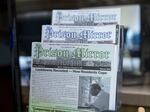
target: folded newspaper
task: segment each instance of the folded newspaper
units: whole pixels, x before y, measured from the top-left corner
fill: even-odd
[[[32,64],[31,71],[30,104],[29,111],[32,112],[100,112],[104,110],[108,110],[112,109],[111,105],[114,103],[112,98],[116,97],[112,95],[116,93],[116,91],[113,91],[114,86],[116,86],[113,80],[113,72],[114,65],[113,67],[114,62],[115,54],[114,56],[115,49],[113,44],[108,45],[106,44],[84,44],[78,43],[74,44],[64,43],[59,43],[49,44],[34,42],[32,45]]]
[[[103,45],[104,43],[108,45],[113,44],[115,45],[113,46],[116,52],[114,52],[115,57],[114,61],[115,60],[113,71],[114,71],[112,78],[113,76],[114,85],[116,85],[116,86],[113,87],[113,91],[117,91],[117,79],[119,74],[120,77],[121,65],[121,61],[122,57],[120,57],[121,52],[120,51],[120,28],[119,26],[114,24],[114,25],[95,26],[67,26],[65,25],[59,26],[43,25],[42,28],[42,42],[45,43],[49,43],[53,42],[58,43],[86,43],[90,44],[92,43],[98,45],[96,44],[101,44]],[[111,104],[111,110],[115,110],[117,108],[116,106],[118,102],[116,101],[117,97],[117,95],[116,97],[117,92],[116,93],[112,93],[114,97],[113,98],[113,102],[115,102]],[[83,35],[83,32],[87,32],[85,33]],[[105,35],[100,35],[103,34]],[[111,33],[108,33],[109,32]]]
[[[116,63],[113,65],[116,66],[117,72],[115,73],[114,74],[116,78],[114,78],[114,82],[116,82],[116,87],[114,87],[114,91],[118,91],[116,93],[116,100],[114,104],[116,105],[116,109],[118,108],[120,104],[119,97],[119,89],[121,85],[122,74],[122,70],[123,50],[123,37],[124,39],[123,30],[123,26],[120,26],[121,20],[121,9],[119,8],[101,8],[103,9],[97,8],[90,9],[68,10],[53,10],[52,17],[52,25],[65,25],[86,26],[102,26],[116,24],[114,25],[118,24],[119,26],[119,32],[118,30],[119,36],[116,36],[116,38],[118,41],[117,45],[115,46],[117,50],[116,55]]]
[[[121,16],[120,12],[120,8],[108,8],[110,9],[106,8],[107,9],[102,8],[104,9],[84,9],[80,10],[82,9],[76,10],[53,10],[52,15],[52,25],[79,25],[86,26],[101,25],[118,24],[120,25],[120,20]]]
[[[119,30],[117,25],[98,26],[70,26],[62,25],[64,26],[47,25],[43,25],[42,28],[42,42],[47,43],[52,42],[56,42],[73,43],[109,43],[113,44],[112,43],[116,44],[117,42],[117,35]]]

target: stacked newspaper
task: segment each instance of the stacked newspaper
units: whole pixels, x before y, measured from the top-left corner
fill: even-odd
[[[31,72],[30,93],[29,112],[100,112],[108,110],[116,110],[117,102],[117,96],[118,74],[121,70],[121,46],[120,26],[117,24],[120,24],[120,9],[117,8],[113,9],[100,9],[92,10],[94,9],[86,10],[54,10],[52,17],[52,25],[43,25],[42,28],[41,42],[32,42],[32,55]]]

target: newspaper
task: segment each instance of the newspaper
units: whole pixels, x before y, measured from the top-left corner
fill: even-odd
[[[73,43],[111,43],[116,44],[117,42],[117,37],[116,37],[118,29],[116,28],[119,28],[115,25],[99,26],[63,26],[65,25],[61,26],[47,25],[43,25],[42,28],[42,32],[41,39],[42,37],[42,42],[47,43],[52,42],[56,42]]]
[[[79,26],[105,26],[115,24],[115,25],[118,24],[120,25],[121,20],[120,19],[121,13],[121,9],[119,8],[111,8],[109,9],[92,9],[74,10],[53,10],[52,17],[52,24],[55,25],[68,25],[68,26],[72,25]],[[122,67],[121,69],[122,63],[122,58],[121,54],[123,53],[123,43],[121,42],[123,38],[122,35],[120,37],[120,26],[116,26],[119,28],[116,28],[116,35],[115,37],[117,41],[115,48],[116,53],[114,54],[115,56],[115,61],[114,65],[112,81],[114,82],[114,88],[110,91],[116,91],[116,93],[112,93],[112,96],[115,96],[110,100],[113,100],[114,101],[110,104],[112,108],[110,109],[115,110],[116,110],[118,105],[118,98],[117,100],[118,89],[121,84],[119,80],[122,78],[117,78],[121,76],[122,72]],[[109,28],[105,30],[107,31]]]
[[[70,43],[44,43],[34,42],[32,45],[32,57],[31,74],[30,99],[29,112],[88,112],[100,112],[106,110],[112,110],[111,104],[113,103],[113,93],[115,94],[117,92],[112,90],[115,86],[112,80],[113,76],[114,60],[115,56],[114,53],[116,52],[113,44],[94,44],[74,43],[76,44]]]
[[[119,24],[120,26],[120,16],[121,16],[120,12],[120,8],[112,8],[108,9],[84,9],[80,10],[82,9],[76,10],[53,10],[52,15],[52,25],[80,25],[87,26],[102,25],[115,24]]]
[[[114,52],[115,57],[115,61],[113,70],[114,72],[112,77],[113,77],[112,81],[114,82],[114,89],[113,87],[111,91],[117,91],[117,79],[119,74],[120,76],[121,71],[120,66],[122,63],[122,58],[120,56],[121,52],[120,49],[122,45],[120,41],[120,26],[116,25],[112,25],[98,26],[67,26],[61,25],[63,26],[57,26],[43,25],[42,30],[42,42],[47,43],[55,42],[60,43],[86,43],[101,44],[103,45],[104,43],[109,45],[110,44],[114,44],[114,48],[116,52]],[[79,41],[78,37],[71,35],[71,34],[75,34],[75,31],[77,34],[81,34],[79,33],[82,32],[88,29],[89,30],[91,28],[96,28],[92,30],[94,31],[92,32],[98,32],[96,31],[102,32],[106,32],[110,30],[114,35],[111,36],[110,40],[108,39],[103,40],[100,38],[96,39],[94,36],[90,36],[93,37],[92,41],[79,36],[80,40]],[[112,96],[115,96],[113,97],[111,97],[113,101],[110,105],[111,105],[111,110],[116,110],[116,107],[115,109],[117,103],[116,98],[117,93],[112,93]],[[64,38],[58,33],[55,32],[63,32],[68,33],[70,31],[70,36],[69,34],[68,38]],[[51,33],[47,33],[46,29],[51,29],[51,28],[55,29],[54,34],[53,36],[52,31],[49,32]],[[82,27],[82,30],[77,30],[75,29],[80,29],[78,28]],[[101,28],[103,30],[97,30]],[[71,31],[74,31],[74,33],[71,33]],[[46,32],[45,34],[43,33]],[[71,38],[74,37],[73,39]],[[47,38],[49,39],[46,39]]]

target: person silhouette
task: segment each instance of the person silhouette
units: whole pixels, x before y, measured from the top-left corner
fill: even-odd
[[[90,93],[93,98],[94,96],[93,100],[94,101],[90,103],[90,107],[94,108],[96,112],[100,112],[105,110],[109,110],[109,94],[102,89],[99,84],[95,83],[93,84],[91,84],[90,87]]]

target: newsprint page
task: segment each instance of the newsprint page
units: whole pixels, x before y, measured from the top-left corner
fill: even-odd
[[[121,10],[120,8],[102,8],[96,9],[96,8],[94,9],[87,9],[71,10],[53,10],[52,15],[52,25],[72,25],[79,26],[77,25],[87,26],[106,25],[115,24],[119,24],[120,26]]]
[[[114,56],[115,49],[113,44],[108,45],[106,44],[98,44],[100,45],[92,44],[86,44],[76,43],[74,44],[64,43],[46,44],[44,43],[34,42],[32,45],[32,63],[31,78],[30,99],[30,104],[29,111],[32,112],[100,112],[104,110],[109,110],[109,104],[112,102],[110,98],[113,91],[110,90],[111,86],[111,80],[113,72]]]
[[[117,44],[117,39],[119,38],[115,35],[117,35],[117,31],[119,31],[118,26],[119,25],[114,25],[96,26],[76,26],[58,25],[42,25],[42,36],[41,34],[42,40],[40,40],[44,43],[56,42],[71,43],[92,43],[99,44],[103,43],[112,44]]]
[[[71,25],[78,26],[108,26],[109,28],[109,25],[119,25],[120,28],[121,18],[121,9],[119,8],[110,8],[106,7],[100,8],[96,7],[98,8],[93,8],[73,10],[61,10],[59,9],[53,10],[52,15],[52,25],[60,25],[65,26],[63,25],[73,26]],[[113,102],[110,105],[110,109],[115,111],[119,104],[120,105],[119,101],[120,102],[118,98],[119,98],[119,94],[118,96],[120,85],[120,81],[118,84],[118,79],[121,79],[122,69],[122,61],[123,43],[123,37],[119,35],[122,32],[118,31],[116,34],[120,36],[115,36],[118,42],[115,47],[116,47],[117,51],[118,50],[116,54],[116,59],[115,57],[116,62],[114,65],[114,67],[117,67],[113,69],[116,70],[117,68],[117,72],[114,73],[113,76],[114,79],[113,80],[114,85],[117,85],[112,88],[112,91],[117,91],[116,93],[112,93],[114,97],[112,98]],[[107,31],[110,29],[108,28],[105,30]]]

